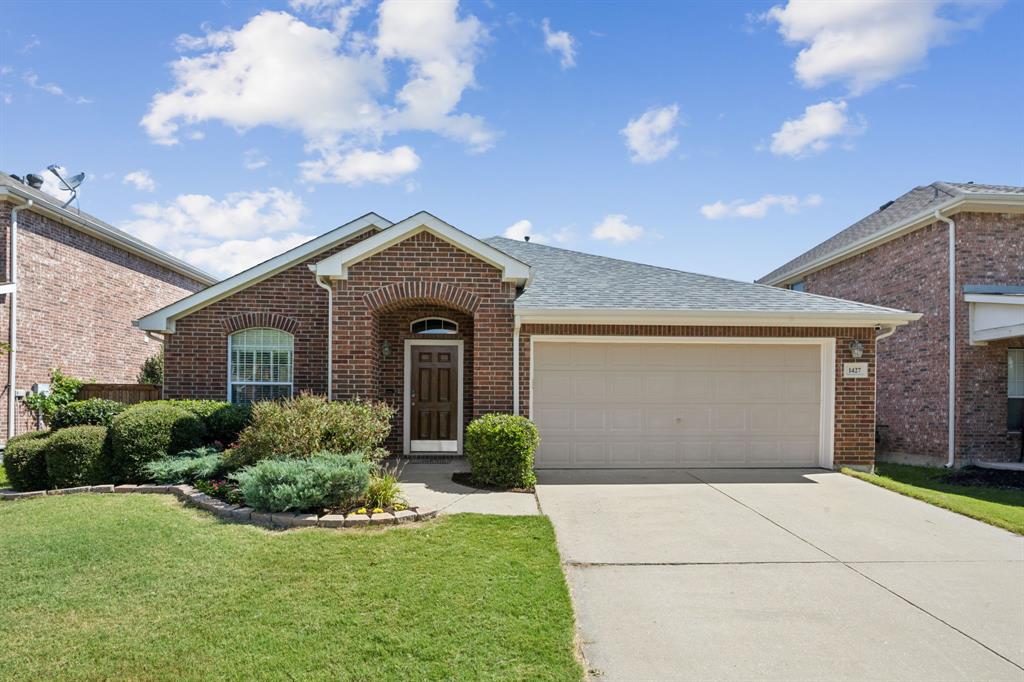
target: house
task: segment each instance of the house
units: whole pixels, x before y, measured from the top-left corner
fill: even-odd
[[[1021,430],[1024,400],[1024,187],[936,182],[915,188],[762,278],[759,282],[791,289],[923,312],[923,318],[880,343],[878,365],[878,420],[881,448],[889,455],[936,464],[958,465],[979,459],[1016,460],[1021,454]]]
[[[36,383],[48,383],[52,368],[59,368],[73,376],[105,383],[135,383],[144,359],[159,353],[160,341],[131,326],[134,319],[155,307],[165,305],[216,282],[211,276],[92,216],[62,207],[61,201],[0,172],[0,273],[0,339],[12,349],[0,353],[0,371],[8,378],[4,389],[4,408],[0,410],[0,431],[3,440],[27,429],[36,429],[36,419],[19,398]]]
[[[138,320],[139,328],[166,336],[165,394],[169,397],[217,398],[241,402],[308,391],[343,398],[382,399],[398,408],[389,448],[408,455],[461,452],[463,428],[472,417],[493,411],[531,416],[542,432],[537,467],[797,467],[872,466],[874,455],[874,347],[876,334],[910,322],[918,316],[903,311],[694,274],[501,238],[478,239],[423,211],[395,224],[373,212]]]

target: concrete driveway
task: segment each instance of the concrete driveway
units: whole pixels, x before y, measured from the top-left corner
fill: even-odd
[[[1024,680],[1024,538],[834,472],[778,470],[541,471],[537,490],[541,511],[552,518],[575,604],[587,667],[597,680],[773,679],[778,680]]]

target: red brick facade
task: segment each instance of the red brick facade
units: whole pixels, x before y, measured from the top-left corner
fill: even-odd
[[[945,222],[928,226],[806,276],[806,291],[922,313],[922,319],[899,329],[893,336],[879,342],[878,393],[878,420],[884,451],[929,456],[944,463],[947,450],[948,372],[948,234]],[[953,215],[957,228],[957,456],[963,458],[1010,459],[1018,457],[1020,445],[1019,434],[1007,433],[1007,348],[1024,348],[1024,338],[971,347],[969,340],[969,304],[963,301],[962,292],[965,284],[1024,285],[1024,216],[1018,214],[962,213]]]
[[[397,409],[389,450],[402,452],[405,381],[405,342],[413,337],[410,322],[423,317],[445,317],[459,324],[458,334],[443,336],[444,340],[462,340],[464,348],[462,385],[464,423],[481,413],[513,411],[513,345],[515,284],[502,281],[501,271],[428,232],[419,232],[347,268],[347,278],[334,280],[333,396],[338,400],[356,397],[385,400]],[[226,397],[227,335],[246,326],[270,326],[294,333],[295,390],[326,394],[327,298],[308,267],[357,241],[351,240],[176,321],[176,332],[167,338],[167,394],[172,397]],[[744,336],[799,338],[823,337],[836,338],[835,465],[872,466],[874,455],[874,350],[872,329],[597,326],[555,325],[524,325],[520,335],[520,408],[528,415],[529,395],[530,337],[534,334],[587,334],[633,336]],[[865,343],[864,360],[871,364],[869,379],[841,379],[842,362],[849,359],[849,343],[855,338]]]
[[[132,321],[203,287],[202,283],[27,209],[18,211],[18,360],[16,389],[29,389],[33,383],[48,382],[51,369],[58,367],[70,375],[106,383],[134,383],[144,360],[159,352],[160,343],[132,326]],[[9,258],[11,203],[0,202],[0,277],[6,278]],[[0,339],[9,342],[10,296],[0,296]],[[35,428],[34,416],[22,406],[19,410],[18,431]],[[7,439],[7,386],[0,415],[0,438]],[[0,373],[6,380],[9,355],[0,353]]]

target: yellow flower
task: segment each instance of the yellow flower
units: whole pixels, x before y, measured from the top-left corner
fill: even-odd
[[[357,509],[355,513],[360,514],[366,514],[367,512],[367,508],[363,507],[361,507]]]
[[[385,511],[381,508],[377,507],[372,510],[372,513],[382,513]]]

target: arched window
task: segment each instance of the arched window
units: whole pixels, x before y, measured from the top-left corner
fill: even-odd
[[[293,338],[291,334],[276,329],[262,328],[252,328],[238,331],[229,336],[229,381],[228,400],[233,403],[242,404],[291,396],[293,391]]]
[[[458,331],[458,324],[451,320],[443,318],[422,318],[412,322],[410,326],[412,333],[421,334],[456,334]]]

